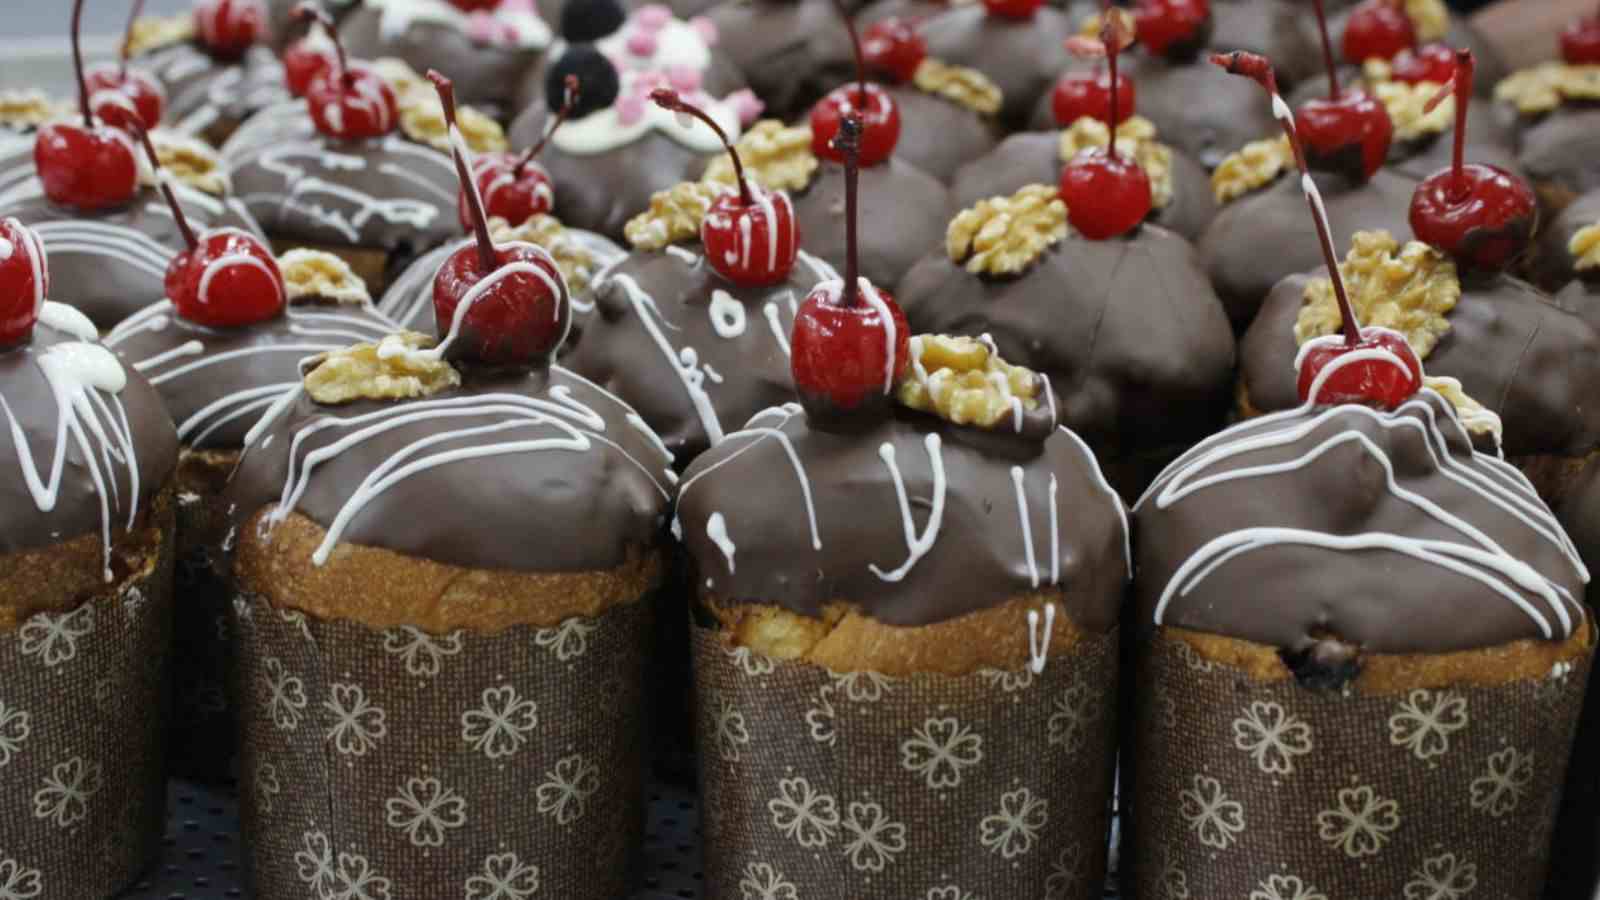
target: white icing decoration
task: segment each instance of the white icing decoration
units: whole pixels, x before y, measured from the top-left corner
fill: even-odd
[[[801,407],[793,403],[778,407],[770,408],[755,415],[744,429],[728,435],[726,439],[755,438],[716,463],[707,467],[681,484],[678,495],[680,507],[683,497],[698,480],[726,465],[769,438],[778,441],[786,452],[801,488],[806,508],[814,549],[820,551],[822,547],[815,505],[808,476],[791,440],[781,429],[794,417],[801,414]],[[771,417],[780,417],[775,425],[762,427],[757,424]]]
[[[65,304],[42,300],[39,304],[38,323],[68,333],[79,341],[92,342],[99,340],[99,332],[92,322],[78,310]]]
[[[725,339],[734,339],[743,335],[746,329],[746,311],[744,305],[722,289],[714,289],[708,311],[713,328],[718,335]]]
[[[631,276],[619,273],[611,276],[606,282],[619,285],[632,306],[641,324],[666,359],[668,364],[680,382],[694,407],[710,443],[713,447],[724,439],[724,432],[711,400],[704,387],[705,375],[692,361],[687,364],[683,362],[684,353],[694,359],[694,351],[690,347],[676,353],[660,327],[667,322],[652,297],[645,293]]]
[[[1058,431],[1072,440],[1082,452],[1085,462],[1097,485],[1107,497],[1118,515],[1123,537],[1123,545],[1125,562],[1128,579],[1133,579],[1133,568],[1131,548],[1131,532],[1127,510],[1119,494],[1111,487],[1091,449],[1075,432],[1063,426],[1058,426]]]
[[[1019,466],[1012,466],[1010,472],[1015,491],[1020,525],[1024,541],[1026,563],[1029,569],[1031,584],[1035,589],[1039,586],[1040,576],[1036,560],[1031,521],[1024,486],[1024,470]]]
[[[709,518],[706,525],[706,533],[708,537],[718,548],[724,556],[730,575],[736,571],[735,560],[736,546],[727,534],[725,519],[720,512],[715,512]]]
[[[628,47],[628,37],[638,25],[631,19],[624,26],[596,43],[596,48],[624,70],[664,70],[670,68],[683,68],[703,72],[712,64],[712,54],[709,46],[699,32],[689,23],[677,18],[670,19],[653,32],[653,52],[648,55],[637,55]]]
[[[365,0],[365,6],[379,10],[379,31],[384,40],[391,43],[402,39],[413,25],[421,23],[445,26],[468,32],[471,25],[471,17],[446,0]],[[514,38],[514,46],[519,49],[538,50],[548,46],[552,39],[551,29],[533,10],[504,6],[485,12],[498,25],[505,27]]]
[[[1029,636],[1030,669],[1035,675],[1042,674],[1046,666],[1048,655],[1049,645],[1053,636],[1053,629],[1056,616],[1056,603],[1045,603],[1044,625],[1042,639],[1039,634],[1040,614],[1035,610],[1029,610],[1027,617]]]
[[[925,436],[925,445],[929,458],[933,483],[933,497],[930,513],[922,534],[918,537],[905,483],[896,461],[894,444],[886,442],[880,446],[879,455],[890,473],[895,489],[909,557],[896,569],[886,572],[874,564],[869,565],[869,570],[883,581],[897,582],[903,579],[923,556],[931,550],[938,537],[945,506],[947,486],[941,448],[941,438],[936,432]]]
[[[630,124],[624,124],[617,103],[578,119],[569,120],[551,136],[551,144],[566,153],[577,156],[593,156],[633,143],[652,130],[660,132],[693,152],[709,155],[722,151],[723,144],[710,129],[697,122],[684,125],[676,114],[645,100],[641,114]],[[732,103],[697,92],[688,98],[712,117],[728,135],[730,141],[737,141],[743,132],[739,112]],[[641,73],[624,71],[621,76],[621,97],[627,98]]]

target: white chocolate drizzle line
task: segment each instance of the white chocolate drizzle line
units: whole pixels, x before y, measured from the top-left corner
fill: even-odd
[[[729,573],[733,574],[736,570],[735,558],[736,546],[728,535],[724,516],[719,512],[714,512],[708,519],[706,526],[707,537],[719,548],[725,558]]]
[[[641,324],[666,360],[669,367],[682,385],[695,410],[711,446],[719,444],[726,437],[709,395],[705,389],[706,373],[699,368],[697,352],[690,346],[676,352],[662,329],[662,325],[676,330],[660,311],[654,299],[642,290],[635,279],[629,275],[617,273],[610,276],[605,283],[618,285],[623,291]]]
[[[1039,633],[1040,615],[1037,610],[1029,610],[1027,614],[1030,659],[1029,668],[1035,675],[1042,674],[1048,661],[1048,654],[1057,612],[1056,603],[1051,602],[1044,604],[1043,629],[1042,639]]]
[[[923,556],[930,551],[937,540],[945,507],[947,488],[940,436],[936,433],[928,433],[924,441],[929,458],[933,482],[933,496],[930,513],[922,534],[918,536],[904,479],[896,461],[894,443],[884,442],[879,449],[879,455],[890,473],[895,489],[909,557],[898,568],[886,572],[875,564],[869,564],[870,571],[885,582],[897,582],[903,579]]]
[[[1083,454],[1085,464],[1093,475],[1097,486],[1102,490],[1117,513],[1122,531],[1124,556],[1128,580],[1133,579],[1133,566],[1131,548],[1131,531],[1127,510],[1120,496],[1107,481],[1095,455],[1079,435],[1065,426],[1058,426],[1058,431],[1071,439]],[[1053,512],[1052,517],[1052,529],[1058,527],[1054,522],[1055,517]]]
[[[769,438],[778,441],[786,452],[802,491],[807,513],[814,550],[820,551],[822,547],[815,504],[808,475],[788,435],[781,429],[802,411],[798,404],[790,403],[780,407],[773,407],[756,414],[742,430],[727,435],[727,439],[753,438],[721,460],[682,482],[678,495],[680,509],[682,499],[698,480],[730,463]],[[758,424],[775,417],[776,423],[765,426]],[[674,528],[681,533],[681,524],[675,521]]]
[[[896,353],[898,336],[896,324],[885,301],[872,284],[864,277],[858,277],[858,290],[861,300],[873,309],[878,316],[885,334],[886,354],[883,387],[883,392],[886,396],[891,393],[894,381]],[[826,293],[830,302],[839,303],[844,289],[843,279],[831,279],[817,286],[817,290]]]

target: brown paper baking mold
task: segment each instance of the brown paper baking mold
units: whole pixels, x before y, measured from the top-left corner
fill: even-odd
[[[241,817],[247,873],[258,897],[354,900],[556,897],[566,900],[615,900],[626,895],[643,825],[642,690],[650,605],[643,601],[622,605],[596,619],[574,617],[553,630],[518,626],[496,634],[457,632],[435,636],[410,628],[375,630],[348,621],[322,621],[254,597],[238,597],[232,610],[238,641],[241,742]]]
[[[1116,731],[1117,634],[1085,637],[1068,655],[1051,656],[1043,673],[987,671],[959,678],[930,675],[894,679],[873,673],[834,674],[812,664],[777,660],[726,645],[717,631],[696,626],[693,633],[707,889],[712,900],[831,898],[862,900],[962,900],[975,897],[1087,900],[1103,893]]]
[[[1592,657],[1556,667],[1548,677],[1493,686],[1404,691],[1391,697],[1307,690],[1292,679],[1267,684],[1197,654],[1186,642],[1158,637],[1143,649],[1138,672],[1131,809],[1124,823],[1124,891],[1138,900],[1181,900],[1232,897],[1254,900],[1343,900],[1347,898],[1402,898],[1406,900],[1532,900],[1544,882],[1555,815]]]
[[[68,612],[34,614],[15,631],[0,634],[0,897],[21,900],[95,900],[117,894],[154,862],[164,830],[166,781],[163,753],[168,654],[172,619],[172,523],[168,517],[159,556],[149,573],[132,578],[115,597],[92,600]]]

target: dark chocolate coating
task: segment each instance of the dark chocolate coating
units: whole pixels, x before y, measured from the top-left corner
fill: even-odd
[[[1576,268],[1576,261],[1568,247],[1572,238],[1580,229],[1600,224],[1600,188],[1581,196],[1569,205],[1543,228],[1533,253],[1532,268],[1535,280],[1547,290],[1559,290],[1579,277],[1592,282],[1600,282],[1600,269],[1590,269],[1580,273]]]
[[[369,59],[397,57],[421,74],[433,68],[449,76],[454,83],[458,102],[502,110],[518,108],[513,105],[519,80],[539,62],[543,51],[539,49],[496,46],[476,42],[461,28],[439,21],[417,20],[392,38],[383,35],[380,27],[383,10],[369,6],[357,5],[340,25],[340,35],[348,53],[355,57]]]
[[[1502,418],[1507,455],[1551,454],[1580,457],[1600,446],[1600,406],[1586,401],[1600,380],[1600,333],[1589,323],[1561,309],[1530,285],[1508,276],[1481,276],[1463,278],[1461,299],[1447,316],[1451,329],[1422,363],[1427,374],[1459,378],[1466,393]],[[1298,349],[1293,332],[1309,276],[1299,273],[1277,285],[1241,342],[1241,376],[1253,405],[1264,412],[1299,406],[1294,360]]]
[[[221,150],[236,191],[270,236],[288,241],[383,250],[403,260],[439,245],[460,233],[457,209],[458,178],[450,156],[409,140],[398,130],[380,138],[363,141],[340,141],[317,133],[303,104],[295,101],[264,112],[235,134]]]
[[[1578,195],[1600,189],[1600,107],[1581,104],[1569,104],[1523,126],[1520,139],[1519,163],[1537,187],[1557,189],[1558,193]]]
[[[88,535],[100,535],[102,527],[101,496],[96,490],[88,459],[71,436],[55,507],[47,512],[39,509],[23,478],[22,456],[13,438],[13,428],[21,428],[40,478],[49,483],[60,421],[57,399],[37,360],[50,347],[79,340],[71,335],[40,323],[35,326],[31,343],[0,351],[0,394],[7,406],[0,414],[0,558],[20,551],[43,548]],[[139,509],[147,511],[156,495],[168,485],[176,464],[178,446],[172,423],[155,390],[132,367],[124,366],[128,383],[116,397],[123,409],[137,460]],[[85,428],[88,445],[97,456],[93,466],[105,477],[113,536],[125,532],[133,486],[127,468],[119,462],[108,467],[91,430]],[[107,419],[96,409],[95,418],[107,431],[120,420],[109,393],[97,392],[115,418]],[[61,269],[52,257],[52,277]]]
[[[660,434],[682,470],[713,443],[690,395],[677,373],[682,368],[678,353],[692,348],[699,363],[720,375],[720,382],[708,375],[702,384],[723,434],[736,432],[754,413],[795,398],[787,345],[797,307],[817,284],[836,275],[813,257],[798,259],[787,280],[768,287],[745,287],[729,282],[707,264],[700,244],[681,245],[681,249],[700,258],[692,264],[676,252],[635,251],[596,283],[590,295],[596,306],[581,339],[563,364],[623,398]],[[745,326],[736,336],[722,337],[713,322],[712,297],[716,291],[726,292],[742,309]],[[654,301],[653,321],[672,350],[670,360],[645,326],[630,296],[633,288]],[[770,304],[779,320],[776,334],[766,315]]]
[[[894,152],[896,156],[948,185],[962,166],[989,153],[998,143],[998,130],[994,121],[967,108],[910,85],[901,85],[886,88],[900,112],[901,132]]]
[[[1308,34],[1299,26],[1303,21],[1315,19],[1309,3],[1283,0],[1212,0],[1213,31],[1206,49],[1211,52],[1245,51],[1265,56],[1272,61],[1281,89],[1288,89],[1312,78],[1323,69],[1319,40],[1315,33]],[[1194,61],[1202,65],[1208,64],[1203,57]]]
[[[731,0],[713,8],[708,14],[721,33],[719,47],[766,105],[764,115],[787,120],[804,116],[815,101],[856,74],[848,32],[830,3],[807,0]]]
[[[292,10],[303,0],[263,0],[268,12],[269,35],[274,46],[281,47],[304,35],[306,30],[306,25],[295,23],[292,18]],[[360,4],[360,0],[319,0],[319,6],[337,21],[341,19]]]
[[[380,548],[463,568],[539,572],[593,571],[615,568],[626,561],[629,549],[653,545],[660,534],[667,505],[665,459],[650,439],[628,421],[630,410],[618,400],[560,367],[528,372],[464,372],[463,386],[431,396],[429,402],[505,393],[570,408],[574,402],[590,408],[605,423],[602,431],[577,426],[571,414],[548,416],[591,436],[586,450],[551,449],[508,453],[450,462],[413,473],[375,496],[349,523],[340,543]],[[247,450],[225,494],[237,524],[280,502],[292,451],[298,470],[308,454],[354,432],[357,428],[325,428],[305,437],[293,452],[295,437],[308,425],[390,410],[404,416],[406,407],[425,401],[390,403],[363,401],[337,406],[319,405],[302,392],[295,404],[264,432],[261,442]],[[507,413],[484,412],[449,418],[429,418],[408,422],[344,449],[315,468],[295,511],[327,528],[365,478],[416,441],[450,432],[516,420]],[[526,441],[570,439],[570,433],[544,421],[501,432],[454,438],[432,446],[430,452]]]
[[[1299,177],[1293,173],[1282,176],[1271,185],[1226,204],[1202,237],[1199,248],[1212,282],[1237,330],[1244,331],[1275,284],[1288,275],[1310,270],[1323,260],[1313,217],[1304,195]],[[1348,248],[1354,231],[1385,229],[1402,241],[1410,237],[1409,208],[1416,181],[1382,169],[1370,182],[1355,184],[1333,175],[1318,174],[1315,178],[1324,198],[1336,248]]]
[[[10,145],[0,152],[0,209],[37,231],[51,259],[51,296],[80,310],[103,331],[165,296],[164,277],[171,258],[185,246],[164,198],[154,187],[143,187],[126,206],[87,215],[50,204],[36,175],[31,140]],[[236,227],[260,235],[261,228],[238,197],[219,199],[182,186],[177,193],[191,226],[198,231],[216,227]]]
[[[1104,484],[1094,459],[1072,436],[1055,429],[1046,440],[1018,441],[1004,454],[968,438],[975,431],[902,409],[865,430],[840,432],[814,429],[796,406],[770,411],[695,461],[681,482],[678,513],[685,547],[697,562],[708,592],[725,601],[774,604],[806,616],[821,617],[823,604],[844,600],[878,621],[897,626],[923,626],[990,608],[1034,590],[1051,589],[1051,562],[1059,548],[1059,583],[1065,614],[1078,626],[1102,633],[1115,625],[1127,576],[1121,503]],[[931,549],[898,581],[883,580],[868,567],[892,573],[908,558],[906,532],[894,480],[879,452],[890,446],[903,481],[918,535],[927,527],[936,490],[926,435],[939,434],[946,489],[942,519]],[[711,515],[720,514],[735,550],[733,572],[719,546],[706,533]],[[1020,468],[1034,563],[1031,568],[1013,467]],[[822,549],[814,549],[804,488],[809,487]],[[787,451],[791,447],[806,480],[802,481]],[[1051,477],[1055,477],[1055,505],[1051,504]]]
[[[124,330],[107,335],[106,342],[129,366],[136,366],[154,385],[177,427],[185,447],[196,449],[238,449],[265,408],[266,396],[214,406],[239,394],[277,384],[297,385],[300,380],[300,360],[362,342],[375,342],[396,331],[395,324],[376,314],[369,305],[301,304],[268,321],[238,328],[207,328],[175,315],[169,302],[162,304],[166,312],[128,323]],[[178,354],[162,362],[155,359],[187,345],[197,352]],[[260,405],[247,413],[246,408],[252,402]]]
[[[858,247],[861,274],[883,290],[890,290],[927,251],[943,245],[949,206],[947,188],[933,177],[894,157],[886,162],[860,169]],[[803,247],[841,271],[846,267],[845,187],[844,166],[823,160],[808,187],[792,195]]]
[[[1048,95],[1059,75],[1073,62],[1062,43],[1076,33],[1077,25],[1063,11],[1048,7],[1041,8],[1029,19],[1019,20],[988,14],[981,3],[955,7],[925,22],[920,29],[927,43],[929,55],[949,64],[965,66],[984,72],[1001,90],[1003,103],[1000,120],[1012,129],[1025,128],[1041,98]]]
[[[1481,485],[1484,480],[1530,504],[1538,505],[1526,480],[1507,465],[1475,452],[1447,402],[1437,394],[1426,392],[1396,412],[1378,414],[1389,422],[1409,420],[1422,426],[1383,427],[1364,407],[1316,407],[1269,420],[1248,420],[1205,443],[1167,469],[1135,511],[1138,543],[1134,612],[1141,635],[1152,629],[1158,600],[1183,565],[1208,543],[1250,528],[1291,528],[1324,537],[1379,534],[1479,548],[1472,540],[1395,494],[1376,455],[1351,439],[1288,471],[1217,480],[1161,508],[1156,499],[1183,464],[1214,448],[1223,454],[1188,480],[1297,461],[1337,435],[1362,434],[1391,463],[1399,485],[1466,523],[1578,601],[1582,597],[1583,577],[1558,542],[1490,499]],[[1434,653],[1482,649],[1546,636],[1533,619],[1489,585],[1429,560],[1388,549],[1326,549],[1268,538],[1264,546],[1231,556],[1170,599],[1161,624],[1256,642],[1296,653],[1327,637],[1383,654]],[[1558,619],[1547,603],[1524,589],[1513,588],[1549,619],[1559,639]],[[1240,440],[1284,434],[1285,444],[1246,450]],[[1476,470],[1480,479],[1443,471],[1445,454],[1453,465]],[[1298,438],[1292,432],[1324,414],[1326,418]],[[1566,603],[1567,616],[1579,620],[1582,606]]]
[[[228,129],[264,109],[290,100],[282,66],[273,50],[265,45],[254,46],[239,61],[216,60],[197,43],[185,42],[161,48],[135,58],[129,65],[148,73],[161,83],[168,97],[163,118],[172,128],[188,134],[201,135]]]
[[[980,200],[996,196],[1008,196],[1027,184],[1058,185],[1062,166],[1059,154],[1059,135],[1055,132],[1027,132],[1009,136],[993,152],[963,166],[951,183],[951,215],[973,206]],[[1165,207],[1154,210],[1147,221],[1175,232],[1192,241],[1197,240],[1218,211],[1206,170],[1180,150],[1172,153],[1172,198]]]
[[[1146,224],[1124,238],[1093,242],[1074,235],[1057,244],[1017,278],[977,277],[951,261],[942,249],[919,262],[895,291],[914,333],[991,334],[1005,359],[1051,377],[1062,421],[1107,456],[1163,448],[1212,433],[1227,410],[1235,355],[1234,340],[1222,308],[1200,269],[1198,257],[1189,242],[1164,229]]]

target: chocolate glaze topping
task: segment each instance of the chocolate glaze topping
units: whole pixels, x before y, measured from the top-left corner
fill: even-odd
[[[1314,78],[1323,68],[1318,35],[1304,32],[1301,23],[1314,18],[1307,3],[1278,0],[1213,0],[1210,4],[1214,25],[1212,34],[1205,49],[1212,52],[1244,51],[1264,56],[1273,62],[1281,87],[1293,86]]]
[[[1600,283],[1600,269],[1592,268],[1580,273],[1576,268],[1576,260],[1569,249],[1569,243],[1580,229],[1600,224],[1600,188],[1578,197],[1543,228],[1533,254],[1532,267],[1536,280],[1548,290],[1558,290],[1579,278]]]
[[[664,251],[636,251],[597,277],[590,295],[596,309],[589,315],[584,334],[564,364],[610,390],[637,409],[674,454],[680,470],[757,412],[795,396],[788,347],[796,309],[816,284],[838,276],[827,264],[803,252],[786,281],[768,287],[745,287],[726,280],[706,263],[700,244],[674,246]],[[684,365],[685,354],[693,353],[693,366]]]
[[[1147,224],[1123,238],[1093,242],[1070,234],[1018,277],[998,279],[973,275],[940,251],[921,260],[894,291],[915,333],[991,334],[1004,359],[1050,377],[1063,421],[1106,455],[1160,449],[1209,434],[1220,424],[1228,404],[1236,347],[1222,308],[1206,281],[1193,248],[1178,235]]]
[[[1565,534],[1523,476],[1505,462],[1475,450],[1447,400],[1426,389],[1392,413],[1355,406],[1303,408],[1242,423],[1201,443],[1163,472],[1134,510],[1139,534],[1136,618],[1142,633],[1157,625],[1174,626],[1262,643],[1293,653],[1311,651],[1328,637],[1376,653],[1434,653],[1495,647],[1520,639],[1565,639],[1586,616],[1580,600],[1587,574]]]
[[[752,0],[748,2],[725,2],[712,9],[709,14],[722,36],[719,48],[766,103],[765,115],[786,120],[804,116],[819,97],[853,77],[855,70],[848,32],[831,3],[808,0]]]
[[[169,301],[162,301],[126,320],[104,340],[130,366],[149,379],[169,411],[184,445],[193,449],[235,449],[241,447],[247,432],[278,396],[299,386],[301,360],[360,342],[376,342],[397,329],[368,305],[301,304],[289,307],[283,315],[255,325],[225,329],[207,328],[178,316]]]
[[[306,30],[304,25],[295,23],[292,17],[293,8],[302,0],[263,0],[268,12],[269,33],[274,46],[281,47],[303,36]],[[337,21],[341,19],[360,4],[360,0],[319,0],[319,5]]]
[[[221,151],[237,193],[271,237],[343,247],[376,248],[408,259],[458,235],[456,171],[448,155],[411,141],[398,130],[382,138],[356,142],[337,141],[316,131],[302,101],[295,101],[263,112],[234,134]]]
[[[435,69],[448,75],[454,83],[458,102],[498,110],[512,110],[516,89],[523,76],[539,62],[545,47],[498,45],[478,42],[456,23],[423,13],[408,21],[395,33],[384,32],[385,9],[373,4],[357,4],[340,25],[340,36],[350,56],[367,59],[398,57],[420,74]],[[415,0],[405,0],[397,6],[415,5]]]
[[[962,166],[989,153],[998,143],[998,129],[992,120],[964,107],[910,85],[898,85],[885,88],[899,109],[902,130],[893,155],[948,185]]]
[[[772,604],[816,618],[826,603],[844,600],[880,622],[898,626],[922,626],[990,608],[1031,591],[1059,587],[1066,613],[1078,626],[1104,632],[1116,624],[1128,572],[1125,513],[1085,445],[1064,429],[1045,430],[1046,439],[1012,439],[1002,453],[995,444],[968,440],[975,431],[902,409],[883,422],[859,431],[837,432],[812,429],[797,404],[767,410],[692,464],[680,485],[677,525],[709,593],[724,601]],[[921,558],[906,545],[912,532],[932,545]]]
[[[156,392],[138,373],[125,366],[127,383],[116,395],[89,387],[95,422],[90,426],[80,408],[68,421],[82,422],[83,445],[69,432],[60,484],[51,511],[41,510],[22,473],[34,470],[47,488],[58,451],[58,430],[62,424],[61,408],[38,360],[51,348],[80,341],[81,337],[40,322],[35,328],[31,342],[10,350],[0,350],[0,440],[0,558],[19,551],[42,548],[87,535],[98,535],[107,521],[114,536],[128,530],[130,515],[148,510],[154,497],[168,484],[176,464],[177,442],[171,421]],[[62,266],[52,257],[52,280]],[[25,441],[20,447],[14,438],[19,427]],[[96,477],[105,481],[104,493],[96,487]],[[96,428],[107,437],[102,441],[96,434]],[[108,504],[104,520],[101,502]]]
[[[980,200],[996,196],[1009,196],[1027,184],[1058,184],[1062,168],[1058,132],[1022,132],[1006,138],[994,151],[963,166],[951,182],[951,215],[973,206]],[[1218,211],[1206,170],[1183,152],[1174,149],[1171,157],[1173,197],[1165,207],[1153,210],[1148,220],[1193,241],[1198,239]]]
[[[171,258],[185,246],[162,194],[153,187],[142,187],[128,206],[90,214],[55,206],[44,196],[32,155],[31,139],[0,149],[0,207],[38,233],[50,256],[52,296],[81,310],[99,329],[108,330],[123,319],[165,296],[164,277]],[[178,183],[177,194],[191,225],[198,231],[220,227],[240,228],[260,236],[261,228],[237,195],[223,200]]]
[[[338,542],[380,548],[459,567],[540,572],[602,570],[622,565],[630,547],[652,546],[660,533],[668,500],[670,463],[650,429],[620,400],[558,366],[531,372],[464,372],[463,386],[420,400],[392,403],[362,401],[340,406],[318,405],[303,391],[283,415],[270,422],[247,450],[225,496],[238,526],[282,500],[286,487],[305,480],[294,510],[327,529],[347,506],[353,513]],[[425,438],[436,442],[406,454],[407,464],[434,461],[370,496],[356,496],[365,479]],[[306,472],[307,456],[339,440],[352,443]],[[462,460],[458,452],[495,446],[507,452]],[[517,422],[505,431],[484,432],[484,427]]]
[[[1077,23],[1059,10],[1047,6],[1038,10],[1031,19],[1019,20],[988,14],[982,4],[959,5],[925,22],[921,29],[930,55],[946,63],[970,67],[985,73],[1001,90],[1003,101],[1001,121],[1013,129],[1025,128],[1041,97],[1047,96],[1059,74],[1073,62],[1062,43],[1076,33]]]
[[[1321,260],[1320,245],[1299,178],[1285,176],[1268,186],[1225,206],[1201,238],[1199,248],[1207,271],[1237,330],[1245,330],[1277,282],[1290,274],[1312,270]],[[1324,198],[1335,246],[1348,246],[1355,231],[1384,229],[1402,240],[1410,238],[1409,207],[1417,182],[1382,169],[1370,182],[1357,184],[1335,175],[1320,173],[1314,176]],[[1233,82],[1249,84],[1247,79],[1232,78]]]
[[[133,60],[131,65],[152,75],[165,89],[168,100],[164,119],[176,130],[191,135],[211,135],[225,132],[257,112],[292,99],[286,86],[283,68],[272,48],[262,45],[255,46],[238,61],[218,61],[196,42],[183,42],[154,50]]]
[[[942,183],[901,159],[892,157],[888,161],[860,169],[859,261],[861,274],[882,289],[891,289],[929,249],[942,246],[949,206],[947,190]],[[792,196],[803,247],[841,271],[845,268],[845,169],[841,164],[823,160],[808,187]]]
[[[1459,378],[1466,393],[1502,418],[1504,450],[1510,456],[1535,454],[1584,455],[1600,447],[1600,408],[1587,399],[1600,380],[1600,332],[1580,318],[1562,310],[1536,289],[1518,279],[1502,276],[1464,276],[1460,300],[1447,317],[1451,327],[1423,362],[1427,374]],[[1286,279],[1275,288],[1241,342],[1241,376],[1252,404],[1260,411],[1285,410],[1299,405],[1294,361],[1298,350],[1293,331],[1310,275],[1299,274]]]
[[[1554,187],[1569,195],[1577,195],[1600,189],[1600,106],[1568,104],[1525,126],[1521,134],[1519,160],[1523,169],[1539,188]]]

